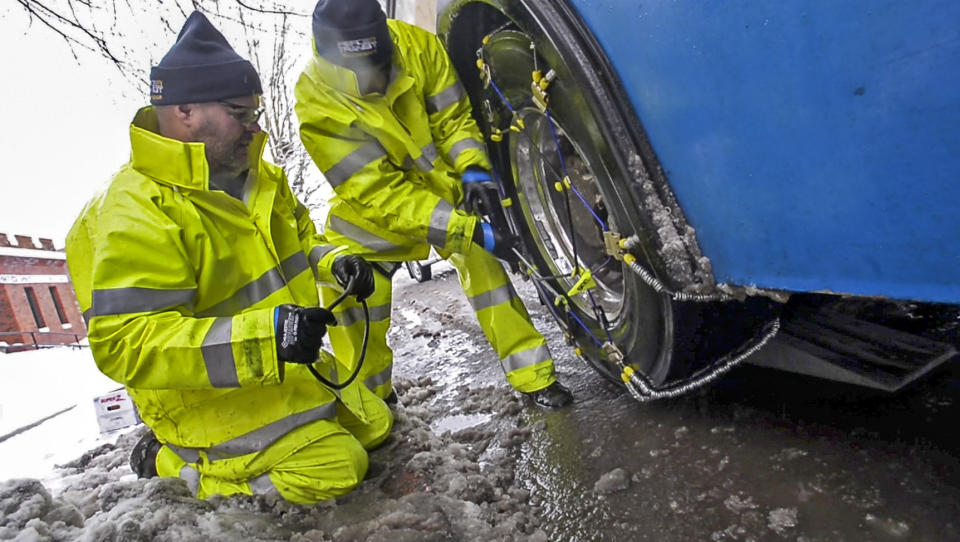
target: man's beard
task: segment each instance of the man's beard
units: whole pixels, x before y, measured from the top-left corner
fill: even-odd
[[[229,142],[220,135],[211,122],[208,121],[197,128],[192,137],[196,141],[204,143],[205,153],[210,173],[217,174],[236,175],[249,168],[249,147],[253,138],[252,134],[245,131],[238,137]]]
[[[244,135],[229,146],[224,146],[222,140],[212,144],[205,144],[207,158],[211,173],[220,173],[234,175],[238,174],[249,167],[249,146],[252,141],[252,136],[248,135]]]

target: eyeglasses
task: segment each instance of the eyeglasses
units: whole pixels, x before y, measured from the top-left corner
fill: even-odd
[[[217,103],[227,106],[229,114],[235,118],[245,126],[251,126],[258,122],[264,111],[263,107],[254,107],[237,104],[224,100],[217,100]]]

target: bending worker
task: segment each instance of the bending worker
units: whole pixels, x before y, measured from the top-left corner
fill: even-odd
[[[330,312],[320,308],[316,281],[344,285],[353,280],[355,294],[364,298],[374,291],[370,264],[318,236],[305,208],[290,191],[283,170],[261,159],[266,137],[258,125],[261,82],[251,63],[239,57],[204,15],[195,11],[186,21],[175,44],[151,72],[151,105],[138,111],[130,128],[132,159],[86,207],[69,232],[66,245],[68,265],[88,326],[91,351],[101,372],[126,386],[145,423],[154,431],[136,445],[131,463],[140,476],[182,477],[198,497],[276,492],[291,503],[312,503],[346,493],[362,481],[368,465],[367,451],[387,438],[394,420],[385,403],[357,381],[338,392],[323,385],[308,371],[308,365],[335,382],[350,373],[319,346],[327,325],[336,324]]]
[[[335,191],[325,229],[329,240],[345,244],[388,272],[375,274],[377,287],[370,301],[372,322],[369,361],[360,375],[381,398],[391,396],[392,353],[386,343],[392,297],[390,275],[397,268],[390,262],[426,259],[432,245],[457,268],[463,288],[486,335],[498,355],[510,384],[542,405],[558,408],[572,401],[571,393],[556,380],[553,361],[544,339],[534,326],[497,258],[512,259],[512,237],[458,208],[474,201],[474,192],[483,200],[499,202],[480,132],[471,115],[471,105],[437,36],[401,21],[387,20],[376,0],[319,0],[313,14],[314,54],[295,87],[302,142]],[[356,359],[353,347],[363,330],[356,306],[344,304],[338,318],[342,325],[330,333],[333,350],[343,359]],[[336,292],[323,291],[324,300]]]

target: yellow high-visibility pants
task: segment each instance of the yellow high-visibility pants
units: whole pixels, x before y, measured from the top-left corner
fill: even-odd
[[[473,308],[485,335],[497,354],[509,382],[517,391],[529,393],[545,388],[555,381],[554,364],[545,340],[533,325],[522,301],[518,296],[500,262],[486,251],[477,248],[467,255],[451,253],[447,258],[457,270],[463,290]],[[392,282],[376,271],[376,290],[367,301],[371,322],[367,353],[359,378],[380,397],[386,398],[392,391],[393,354],[386,341],[392,302]],[[341,360],[352,360],[354,368],[357,361],[364,330],[363,308],[351,298],[338,305],[334,312],[340,325],[328,328],[328,335],[336,357]],[[339,291],[322,286],[321,291],[324,304],[329,304],[339,295]]]
[[[183,478],[200,500],[215,495],[277,493],[287,501],[299,504],[311,504],[348,493],[362,481],[368,469],[367,450],[375,448],[389,436],[393,422],[392,413],[384,402],[368,390],[361,389],[363,408],[369,422],[363,423],[338,401],[336,419],[326,419],[312,422],[294,430],[266,448],[263,453],[218,460],[213,464],[207,459],[189,464],[168,446],[162,446],[157,458],[157,468],[159,476]],[[322,435],[315,439],[310,435]]]

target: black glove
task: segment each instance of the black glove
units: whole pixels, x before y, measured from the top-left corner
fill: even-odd
[[[512,264],[516,263],[520,260],[513,249],[518,245],[519,238],[510,234],[506,234],[493,227],[489,224],[484,222],[479,222],[474,231],[473,238],[474,243],[479,245],[499,259]]]
[[[352,293],[360,300],[367,298],[374,293],[375,286],[373,272],[371,265],[361,257],[354,255],[343,255],[336,257],[332,266],[332,273],[340,286],[346,288],[351,278],[355,279],[353,286]]]
[[[336,320],[332,313],[322,308],[312,308],[286,304],[277,307],[275,311],[277,354],[279,359],[286,362],[308,364],[316,361],[318,354],[327,325],[336,325]]]
[[[464,193],[464,209],[469,213],[484,216],[489,216],[502,211],[499,191],[489,172],[478,167],[469,166],[461,177]]]

